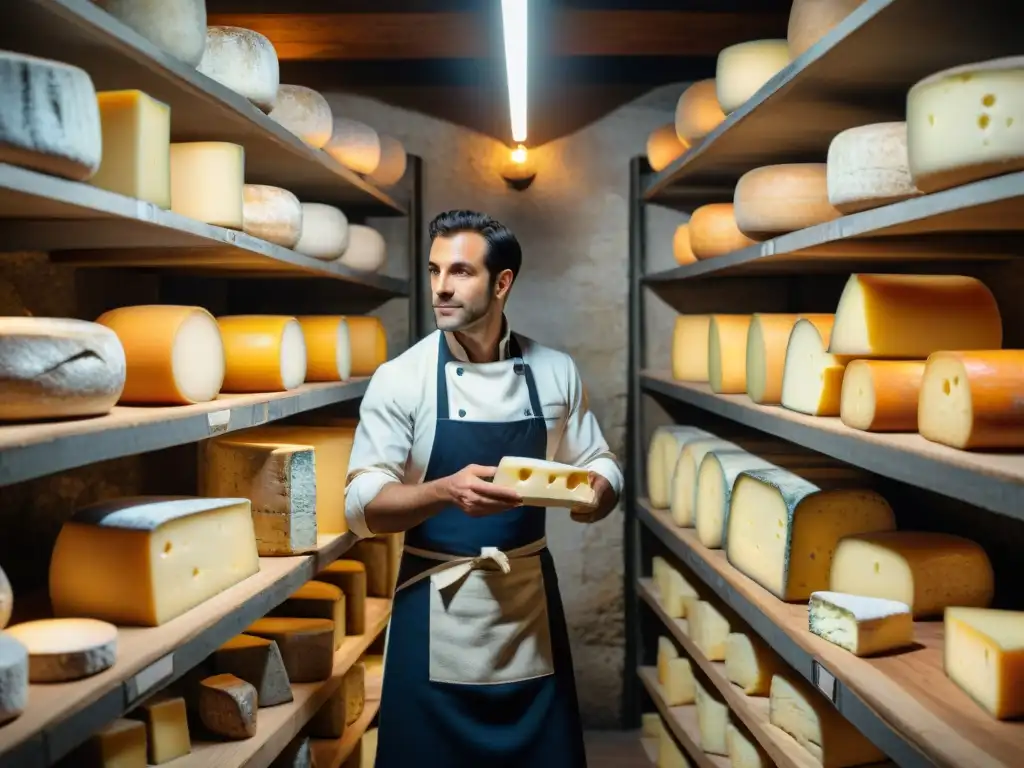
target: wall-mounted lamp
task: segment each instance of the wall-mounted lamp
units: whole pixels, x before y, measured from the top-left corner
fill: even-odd
[[[518,144],[516,148],[511,150],[507,159],[502,167],[501,176],[510,188],[519,191],[523,191],[531,185],[536,175],[536,169],[532,158],[523,144]]]

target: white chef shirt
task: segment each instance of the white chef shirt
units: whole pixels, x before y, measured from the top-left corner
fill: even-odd
[[[432,333],[398,357],[381,365],[372,377],[360,407],[360,416],[349,463],[346,493],[346,517],[350,531],[362,539],[373,535],[366,525],[364,510],[386,484],[393,482],[420,483],[425,475],[435,436],[439,331]],[[547,459],[592,470],[606,478],[618,497],[622,494],[623,476],[615,456],[609,449],[593,413],[589,411],[581,379],[570,355],[541,345],[517,334],[523,357],[533,373],[547,429]],[[507,360],[511,329],[505,321],[505,333],[499,345],[499,362],[473,364],[453,333],[444,333],[455,361],[445,366],[451,420],[506,422],[533,417],[525,376],[517,374]]]

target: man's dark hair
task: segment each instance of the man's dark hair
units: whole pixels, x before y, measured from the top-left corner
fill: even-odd
[[[481,235],[487,243],[487,251],[485,255],[485,263],[489,273],[492,287],[498,274],[506,269],[511,270],[514,282],[521,266],[522,258],[521,248],[514,234],[504,225],[484,213],[468,210],[452,210],[437,215],[429,224],[429,236],[432,243],[437,237],[448,237],[461,232],[475,232]]]

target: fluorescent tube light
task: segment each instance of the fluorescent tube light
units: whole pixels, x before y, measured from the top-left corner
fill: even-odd
[[[513,142],[524,142],[527,137],[527,51],[528,29],[528,0],[502,0],[502,16],[512,135]]]

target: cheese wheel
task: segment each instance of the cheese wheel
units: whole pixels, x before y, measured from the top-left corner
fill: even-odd
[[[237,315],[218,317],[217,321],[224,344],[225,356],[225,372],[223,392],[265,392],[297,389],[305,380],[307,364],[306,349],[302,327],[295,317],[271,315]]]
[[[170,144],[171,210],[175,213],[218,226],[239,230],[243,229],[244,193],[244,149],[241,145],[224,142],[192,142]]]
[[[710,389],[717,394],[741,394],[746,392],[746,359],[747,337],[752,315],[727,315],[717,314],[711,316],[709,331],[708,364]]]
[[[910,171],[916,186],[924,192],[929,193],[983,179],[1024,169],[1024,137],[1020,134],[1024,119],[1024,55],[964,65],[937,73],[919,82],[910,89],[907,99],[908,152]]]
[[[703,138],[725,120],[725,115],[718,102],[715,79],[705,79],[694,83],[685,90],[677,102],[675,116],[675,128],[677,136],[680,140],[691,144]]]
[[[330,261],[340,258],[349,246],[350,229],[347,218],[341,210],[333,206],[317,203],[302,203],[302,215],[301,234],[298,241],[293,247],[295,251],[313,258]]]
[[[787,409],[813,416],[838,416],[840,412],[842,379],[849,358],[827,352],[834,325],[833,316],[823,315],[816,318],[801,318],[795,323],[787,345],[783,375],[781,403]]]
[[[768,314],[755,313],[752,317],[747,339],[746,360],[747,394],[754,402],[764,405],[776,405],[781,403],[783,377],[789,337],[796,322],[802,317],[814,320],[832,321],[833,315]]]
[[[348,244],[339,260],[339,263],[356,270],[368,272],[379,272],[386,262],[386,243],[380,232],[368,226],[352,224],[348,228]]]
[[[255,31],[235,26],[210,26],[206,32],[205,50],[197,70],[247,99],[263,111],[269,113],[275,105],[279,81],[279,62],[275,48],[267,37]]]
[[[934,442],[961,449],[1024,449],[1024,410],[1021,406],[1021,393],[1024,389],[1024,350],[994,350],[977,352],[938,351],[929,356],[922,379],[917,415],[918,429],[923,437]]]
[[[47,619],[27,622],[7,627],[6,634],[23,644],[29,652],[29,680],[33,683],[53,683],[70,681],[92,676],[110,668],[115,662],[117,643],[117,627],[107,622],[89,618],[71,618],[67,619]]]
[[[348,323],[343,316],[298,316],[306,347],[307,361],[306,381],[314,382],[327,381],[343,381],[350,378],[352,364],[351,347]]]
[[[826,166],[823,162],[766,166],[749,171],[739,179],[734,192],[734,214],[737,227],[745,235],[756,240],[762,240],[839,218],[840,213],[829,203]]]
[[[358,173],[371,174],[376,170],[381,160],[381,138],[375,129],[365,123],[349,118],[343,118],[335,116],[333,120],[332,135],[323,149],[339,163]]]
[[[646,156],[649,164],[655,172],[661,171],[686,152],[689,145],[678,137],[673,123],[668,123],[657,128],[649,135],[646,145]]]
[[[164,305],[139,305],[110,310],[99,317],[96,322],[113,330],[123,346],[126,360],[126,380],[119,402],[126,404],[170,405],[206,402],[214,399],[220,391],[225,375],[224,349],[217,322],[209,312],[199,307]]]
[[[787,40],[770,39],[744,42],[724,48],[718,55],[715,81],[718,102],[726,116],[744,104],[789,63],[790,59]]]
[[[292,248],[298,241],[301,234],[302,216],[301,204],[296,196],[287,190],[272,186],[251,184],[245,184],[243,190],[243,231],[247,234],[287,248]]]
[[[918,403],[925,365],[924,361],[853,360],[846,366],[841,392],[840,417],[843,423],[852,428],[871,432],[917,432]]]
[[[0,631],[0,725],[4,725],[22,715],[27,707],[29,690],[29,664],[27,650],[22,643]]]
[[[904,121],[865,125],[845,130],[834,137],[829,146],[827,158],[827,183],[828,201],[837,210],[845,214],[871,209],[919,195],[910,174],[907,152],[907,129]]]
[[[681,265],[688,265],[696,262],[696,258],[691,247],[690,238],[689,225],[685,223],[678,226],[674,233],[673,242],[673,254],[677,263]]]
[[[326,99],[318,92],[304,86],[283,84],[278,86],[276,98],[273,109],[269,113],[269,117],[300,138],[313,148],[320,149],[330,141],[333,131],[333,118],[330,106]]]
[[[708,356],[710,321],[711,315],[679,315],[676,320],[673,337],[672,352],[672,366],[673,378],[680,381],[707,382],[709,377],[708,364]]]
[[[207,13],[205,0],[162,0],[155,2],[148,0],[93,0],[96,4],[166,53],[193,67],[197,66],[202,58],[206,44]]]
[[[371,316],[350,315],[345,317],[349,331],[351,354],[351,375],[355,377],[364,377],[371,376],[381,364],[387,361],[387,339],[384,327],[379,318]]]
[[[96,92],[89,75],[82,69],[57,62],[0,50],[0,162],[6,163],[77,181],[86,180],[96,172],[100,165],[102,152],[101,125]]]
[[[670,497],[670,489],[679,455],[688,441],[698,438],[711,438],[712,435],[696,427],[672,425],[667,427],[660,427],[655,430],[648,448],[647,467],[647,489],[649,503],[656,509],[668,508]]]
[[[730,203],[716,203],[698,207],[693,213],[689,222],[690,245],[696,258],[701,260],[718,257],[756,244],[756,242],[740,231],[735,218],[734,205]]]
[[[402,179],[406,171],[407,159],[406,151],[402,143],[395,138],[384,134],[380,134],[381,152],[380,162],[376,168],[368,177],[373,183],[383,187],[392,186]]]
[[[13,591],[9,581],[1,567],[0,569],[0,631],[6,626],[10,618],[13,607]]]
[[[787,39],[790,58],[795,60],[864,2],[864,0],[793,0],[788,23]]]

